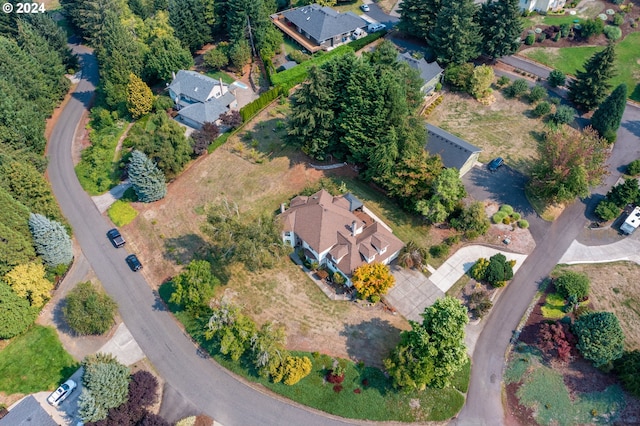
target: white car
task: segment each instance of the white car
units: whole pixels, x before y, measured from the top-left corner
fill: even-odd
[[[77,386],[76,382],[70,379],[69,379],[53,392],[47,399],[48,403],[53,406],[57,406],[65,400]]]
[[[368,4],[362,4],[360,7],[362,11],[367,12],[371,11],[370,10],[370,8]]]

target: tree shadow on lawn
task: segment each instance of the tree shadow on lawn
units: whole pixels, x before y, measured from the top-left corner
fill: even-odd
[[[397,344],[400,340],[400,334],[401,330],[393,326],[389,321],[378,318],[374,318],[357,324],[347,324],[339,334],[347,338],[346,345],[347,353],[352,360],[361,361],[370,366],[381,367],[383,360]]]
[[[172,238],[168,238],[164,240],[165,249],[163,255],[166,259],[180,265],[187,265],[192,259],[200,254],[200,257],[208,252],[208,244],[199,235],[193,234],[187,234]]]

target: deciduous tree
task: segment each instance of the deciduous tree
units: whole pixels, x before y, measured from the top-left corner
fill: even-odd
[[[68,265],[73,260],[73,249],[71,240],[65,228],[59,222],[51,220],[42,215],[32,213],[29,218],[29,227],[33,237],[34,244],[37,254],[41,256],[45,264],[50,267],[55,267],[58,265]]]
[[[615,74],[615,44],[609,43],[605,49],[595,53],[584,63],[584,71],[578,71],[576,75],[576,79],[569,83],[568,97],[578,108],[589,111],[597,107],[604,99],[611,87],[609,81]]]
[[[19,296],[27,300],[32,307],[41,307],[49,300],[51,291],[53,288],[53,284],[45,278],[45,267],[40,263],[31,262],[26,264],[16,266],[9,272],[4,277],[5,282],[9,284],[14,292]]]
[[[90,281],[86,281],[78,284],[74,289],[70,291],[66,298],[66,303],[62,310],[65,319],[68,325],[79,335],[98,335],[103,334],[109,330],[114,323],[114,316],[117,310],[117,306],[114,300],[104,292],[98,291]]]
[[[432,188],[432,194],[430,198],[426,200],[421,200],[417,202],[416,207],[417,211],[424,215],[426,219],[433,223],[444,222],[454,209],[458,202],[466,195],[466,191],[459,176],[459,171],[454,168],[449,168],[443,170],[434,180]]]
[[[591,361],[595,367],[603,367],[623,356],[625,336],[617,317],[612,312],[590,312],[579,317],[574,324],[573,328],[578,340],[577,347],[586,360]]]
[[[495,76],[492,68],[485,65],[482,65],[475,67],[469,83],[469,92],[474,98],[479,99],[486,97],[489,93],[490,88]]]
[[[424,310],[422,324],[410,321],[413,330],[401,332],[401,341],[394,350],[389,358],[384,361],[385,367],[392,378],[394,386],[421,389],[428,387],[443,388],[449,384],[453,376],[467,361],[466,348],[464,342],[465,326],[468,322],[467,310],[456,298],[446,297],[436,301],[433,305]]]
[[[381,263],[366,263],[356,269],[353,273],[351,280],[358,293],[358,297],[362,299],[367,299],[375,295],[379,296],[385,294],[395,283],[395,278],[392,274],[388,266]]]
[[[203,306],[208,306],[209,302],[213,295],[215,287],[220,284],[219,280],[213,275],[210,263],[204,260],[194,260],[189,263],[186,269],[172,280],[173,286],[173,292],[169,300],[170,303],[174,303],[181,306],[191,314],[198,314]]]
[[[456,229],[460,231],[464,231],[467,235],[471,234],[482,235],[486,234],[490,226],[490,221],[486,214],[483,202],[474,202],[467,207],[463,208],[459,216],[456,218],[451,219],[451,225]]]
[[[597,133],[589,127],[579,134],[575,130],[565,127],[557,131],[548,132],[545,136],[545,140],[538,147],[539,160],[535,164],[532,171],[532,178],[529,185],[535,194],[547,200],[558,202],[567,202],[572,200],[577,196],[583,197],[588,195],[588,187],[597,184],[606,173],[604,162],[608,156],[607,143],[604,139],[598,137]]]
[[[554,280],[554,284],[558,293],[566,299],[573,297],[577,298],[579,300],[586,298],[589,293],[589,285],[590,287],[589,278],[584,274],[571,271],[564,271]]]
[[[134,150],[131,156],[128,171],[129,178],[138,198],[142,202],[152,202],[162,199],[166,194],[167,189],[164,175],[146,155],[138,150]]]
[[[220,130],[218,126],[214,123],[209,122],[205,122],[200,130],[194,132],[191,136],[193,140],[193,146],[194,154],[199,155],[203,155],[207,152],[209,145],[220,135]]]

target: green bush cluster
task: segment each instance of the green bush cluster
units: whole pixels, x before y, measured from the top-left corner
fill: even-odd
[[[551,104],[545,101],[538,104],[537,104],[533,111],[533,115],[536,117],[541,117],[550,113],[551,111]]]
[[[427,116],[431,114],[435,109],[436,107],[442,103],[443,99],[443,95],[440,95],[425,109],[424,115]]]
[[[354,51],[358,51],[374,41],[379,39],[386,35],[388,31],[384,30],[373,33],[369,34],[366,36],[348,43],[348,46],[352,48]]]
[[[444,257],[448,255],[450,250],[450,246],[444,243],[441,244],[430,246],[429,253],[430,255],[435,258],[440,258]]]
[[[117,308],[115,301],[105,293],[100,291],[89,281],[80,283],[70,291],[66,298],[66,303],[62,310],[65,320],[71,329],[79,335],[100,335],[106,333],[114,323],[114,318]]]
[[[563,271],[554,281],[557,292],[566,299],[573,298],[580,300],[582,300],[588,297],[590,284],[589,279],[586,275],[572,271]]]
[[[622,31],[619,27],[615,26],[606,26],[603,31],[607,39],[614,41],[620,39],[622,35]]]
[[[531,33],[530,35],[529,33],[525,39],[525,44],[528,45],[533,45],[535,42],[535,34]]]
[[[122,200],[118,200],[110,206],[107,212],[109,217],[115,225],[119,227],[124,226],[128,224],[134,220],[138,216],[138,211],[133,208],[129,203]]]
[[[522,95],[528,91],[528,85],[525,79],[516,79],[510,86],[505,89],[505,94],[508,96],[506,97],[515,98]]]
[[[626,173],[632,176],[636,176],[640,174],[640,159],[635,159],[637,160],[632,161],[627,167]]]
[[[513,276],[513,266],[515,266],[515,260],[508,261],[502,253],[498,253],[488,258],[490,259],[481,258],[475,263],[469,271],[470,276],[477,281],[490,283],[494,287],[503,287]]]

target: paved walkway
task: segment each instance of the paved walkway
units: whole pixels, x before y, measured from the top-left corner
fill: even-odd
[[[488,258],[499,252],[504,254],[508,260],[517,260],[514,268],[514,274],[525,260],[527,255],[506,252],[480,245],[472,245],[461,248],[448,259],[437,269],[429,268],[433,271],[431,276],[427,278],[424,274],[414,270],[404,269],[396,265],[392,266],[392,272],[396,279],[396,284],[385,296],[386,301],[408,320],[421,321],[420,315],[426,307],[430,306],[438,299],[444,297],[445,293],[468,271],[479,258]]]

